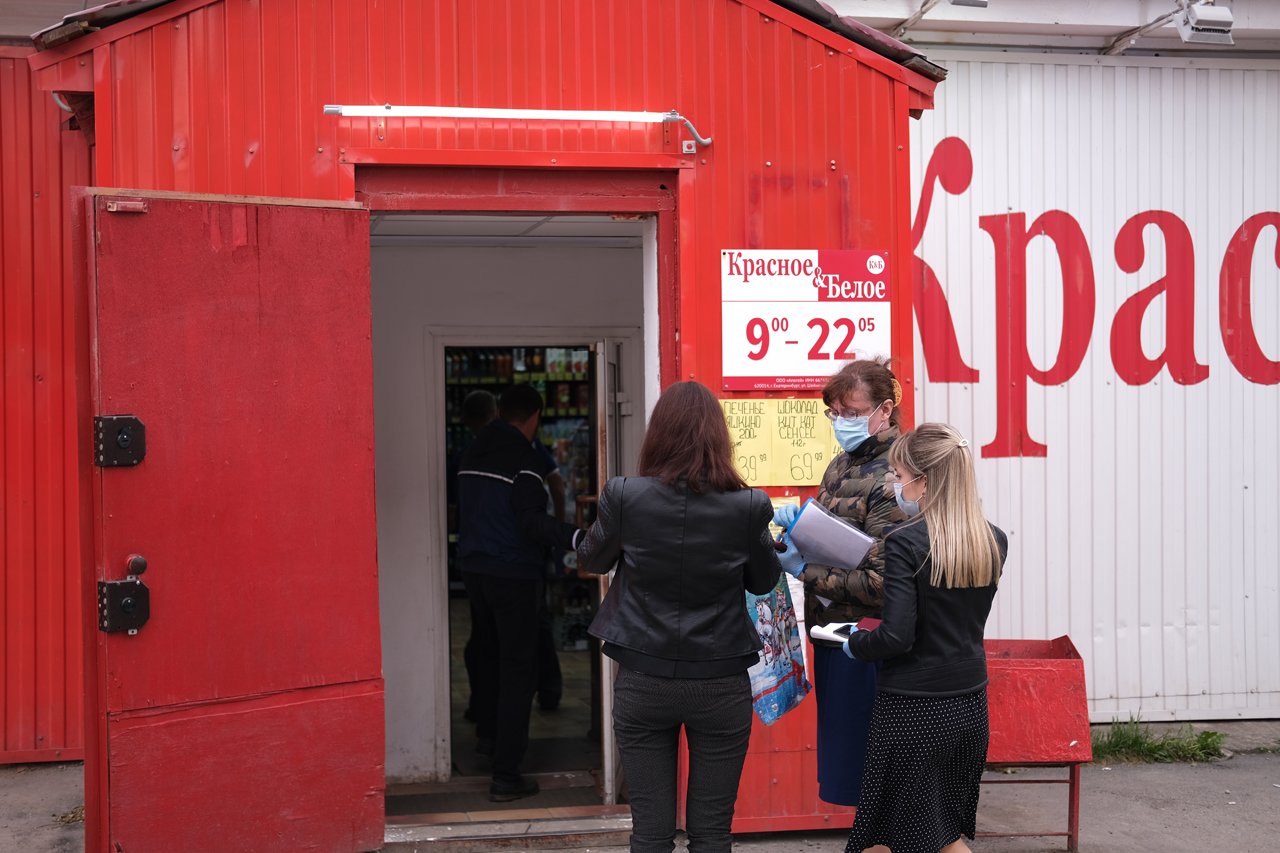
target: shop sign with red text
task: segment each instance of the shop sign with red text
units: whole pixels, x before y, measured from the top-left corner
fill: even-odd
[[[723,390],[819,390],[842,361],[890,353],[891,319],[889,253],[875,250],[755,250],[729,249],[721,251]]]

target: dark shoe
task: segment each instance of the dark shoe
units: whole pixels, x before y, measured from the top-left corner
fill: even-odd
[[[508,802],[538,794],[540,789],[536,780],[521,776],[514,780],[495,780],[491,782],[489,799],[493,802]]]
[[[481,737],[476,740],[475,750],[478,754],[491,757],[494,752],[494,739]]]

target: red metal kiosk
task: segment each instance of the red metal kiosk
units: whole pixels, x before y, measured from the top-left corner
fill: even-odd
[[[69,207],[45,212],[36,258],[68,258],[65,271],[4,267],[7,344],[52,325],[66,333],[38,339],[67,367],[37,380],[68,405],[63,417],[38,421],[54,451],[80,461],[33,510],[6,500],[5,514],[36,512],[71,556],[83,552],[82,615],[85,641],[89,850],[162,848],[175,835],[225,848],[366,850],[381,844],[383,744],[369,334],[369,212],[608,214],[656,222],[660,382],[689,378],[723,389],[722,250],[873,250],[889,256],[890,345],[913,412],[908,120],[930,104],[941,70],[910,49],[808,0],[658,0],[599,2],[529,1],[496,13],[492,4],[331,1],[319,15],[275,0],[180,0],[111,3],[46,34],[29,60],[35,91],[56,96],[68,112],[20,110],[6,94],[0,106],[46,135],[11,151],[44,175],[60,160],[59,194],[90,184]],[[812,701],[754,734],[734,829],[760,831],[847,825],[850,814],[817,801]],[[488,109],[487,116],[389,112],[326,114],[326,105],[387,105]],[[91,147],[89,175],[75,168],[76,142],[49,145],[55,115]],[[57,304],[7,301],[20,287],[59,289]],[[29,208],[7,178],[4,221]],[[724,390],[724,397],[789,396],[787,391]],[[27,560],[10,553],[3,570],[13,577]],[[693,124],[651,115],[673,109]],[[138,608],[149,603],[151,620],[138,627]],[[38,328],[18,315],[43,310]]]

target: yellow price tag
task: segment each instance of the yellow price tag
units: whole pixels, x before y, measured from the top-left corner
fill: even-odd
[[[728,423],[735,465],[750,487],[770,485],[768,471],[772,461],[772,438],[766,400],[722,400],[721,403]]]
[[[750,486],[816,486],[834,455],[839,452],[821,399],[785,399],[721,400],[734,444],[734,463]]]

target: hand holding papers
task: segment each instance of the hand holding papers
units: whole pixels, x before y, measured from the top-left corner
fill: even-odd
[[[872,630],[880,624],[880,620],[873,617],[865,617],[857,622],[833,623],[815,626],[809,632],[812,639],[826,641],[841,644],[846,640],[856,631],[867,631]]]
[[[863,560],[874,543],[874,539],[809,498],[788,531],[791,540],[802,556],[805,563],[812,563],[846,569],[856,568]]]

